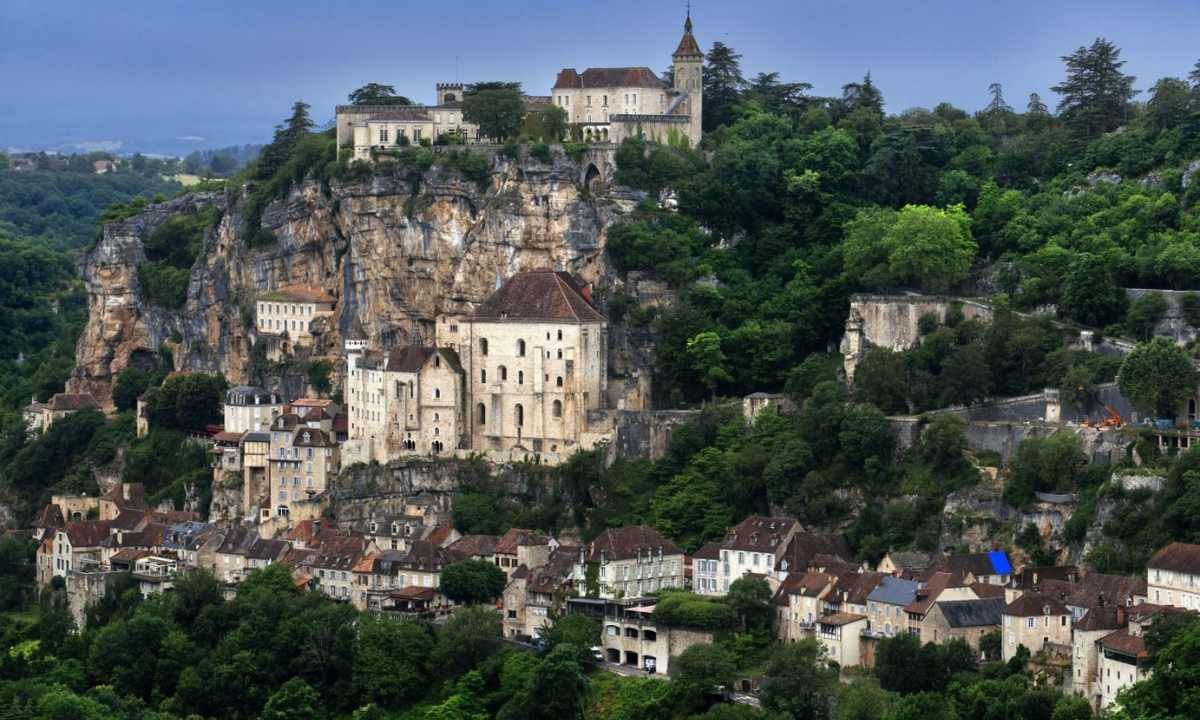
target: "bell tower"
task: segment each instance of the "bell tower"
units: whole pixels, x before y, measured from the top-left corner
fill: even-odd
[[[674,90],[686,96],[686,107],[690,120],[687,133],[692,147],[696,147],[700,142],[702,130],[703,86],[703,71],[704,55],[693,34],[693,26],[689,9],[684,25],[684,33],[672,57],[672,63],[674,79]]]

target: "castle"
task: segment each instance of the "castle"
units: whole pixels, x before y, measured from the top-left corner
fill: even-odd
[[[690,11],[684,23],[684,32],[672,57],[672,82],[668,84],[648,67],[588,68],[579,73],[574,67],[561,69],[549,96],[525,96],[526,112],[540,112],[554,105],[565,111],[575,134],[585,142],[620,143],[626,138],[640,136],[656,142],[697,146],[702,136],[703,83],[702,78],[704,56],[694,36]],[[438,83],[435,106],[402,105],[341,105],[336,107],[336,130],[338,147],[353,147],[354,159],[370,160],[373,150],[420,143],[452,134],[471,144],[495,141],[482,136],[478,127],[464,119],[462,99],[467,87],[459,83]]]

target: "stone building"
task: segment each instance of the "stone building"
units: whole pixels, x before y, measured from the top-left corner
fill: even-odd
[[[242,385],[227,390],[223,410],[224,419],[223,426],[226,432],[241,433],[266,431],[274,420],[281,412],[284,404],[281,396],[273,392],[269,392],[253,386]]]
[[[522,565],[513,572],[501,598],[504,635],[511,638],[520,637],[535,638],[559,616],[564,612],[567,600],[574,592],[575,582],[572,578],[580,548],[576,546],[559,546],[552,551],[540,567],[532,568]]]
[[[325,491],[331,478],[340,470],[341,455],[339,446],[326,431],[303,424],[295,414],[283,414],[271,425],[267,480],[269,485],[271,512],[279,518],[289,518],[291,505],[297,501],[308,500]]]
[[[271,346],[272,354],[289,354],[297,347],[312,347],[314,338],[333,314],[335,299],[321,287],[310,285],[292,285],[260,295],[256,303],[255,329],[257,335],[277,338],[279,343]]]
[[[101,410],[100,406],[91,394],[57,393],[46,403],[40,403],[34,398],[30,405],[23,410],[23,418],[29,430],[46,432],[55,421],[81,410]]]
[[[1088,698],[1094,708],[1099,706],[1102,694],[1102,680],[1099,674],[1099,660],[1102,653],[1098,642],[1105,637],[1127,626],[1127,609],[1122,605],[1108,605],[1090,609],[1081,619],[1075,622],[1072,628],[1072,651],[1071,692]]]
[[[1003,632],[1002,655],[1005,662],[1015,656],[1018,648],[1023,646],[1031,653],[1036,654],[1049,644],[1064,646],[1070,645],[1072,641],[1072,612],[1066,605],[1054,596],[1035,593],[1025,593],[1007,605],[1003,612]]]
[[[587,450],[610,435],[611,423],[603,424],[607,377],[607,321],[590,302],[588,289],[579,286],[568,273],[549,270],[532,270],[513,275],[471,315],[463,318],[440,317],[436,327],[438,347],[452,347],[463,363],[470,449],[499,461],[536,453],[549,463],[559,462],[578,450]],[[600,416],[593,426],[592,414]]]
[[[669,674],[671,661],[691,646],[702,644],[711,644],[714,640],[711,632],[655,624],[652,616],[656,601],[652,598],[634,597],[622,599],[571,598],[567,604],[569,614],[583,614],[601,621],[603,628],[600,645],[605,661],[641,669],[652,674]]]
[[[684,33],[672,57],[673,82],[669,86],[648,67],[588,68],[581,73],[572,68],[565,68],[559,72],[551,92],[552,103],[567,112],[569,121],[580,128],[586,141],[619,143],[627,137],[642,136],[657,142],[679,143],[685,141],[693,147],[698,145],[702,136],[703,68],[704,56],[693,34],[693,24],[689,14],[684,23]]]
[[[908,616],[904,609],[916,600],[918,585],[917,581],[886,575],[880,579],[880,584],[869,593],[867,600],[868,632],[877,637],[891,637],[908,632]]]
[[[530,570],[542,567],[546,562],[552,550],[557,547],[558,543],[533,530],[518,528],[512,528],[499,538],[494,549],[494,564],[504,571],[507,579],[511,579],[516,569],[523,566]]]
[[[971,600],[950,600],[933,602],[921,625],[921,636],[922,644],[932,643],[941,644],[953,639],[963,639],[972,649],[979,651],[981,636],[1001,627],[1002,613],[1006,605],[1004,598],[986,598]]]
[[[386,462],[402,455],[438,455],[452,453],[464,446],[464,372],[454,349],[414,346],[395,348],[386,355],[367,352],[365,340],[350,339],[346,341],[347,369],[344,392],[347,404],[348,439],[343,447],[347,464],[358,462]]]
[[[731,583],[747,574],[753,573],[774,577],[776,563],[781,558],[793,537],[800,530],[800,523],[794,519],[782,517],[750,516],[729,530],[720,546],[720,561],[718,565],[718,587],[721,594],[728,592]]]
[[[1167,605],[1192,610],[1200,610],[1200,545],[1177,542],[1172,542],[1156,552],[1147,564],[1148,602],[1156,604]]]
[[[591,595],[607,598],[638,596],[663,589],[684,587],[684,567],[685,557],[683,551],[652,528],[643,525],[608,529],[581,549],[573,579]],[[595,566],[594,587],[587,587],[590,575],[588,566]]]
[[[862,664],[861,640],[863,632],[867,629],[868,620],[864,615],[840,612],[819,617],[816,622],[815,638],[825,648],[829,658],[844,667],[855,667]]]

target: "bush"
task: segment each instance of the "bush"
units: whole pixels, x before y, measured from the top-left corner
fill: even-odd
[[[550,146],[542,142],[538,142],[531,145],[529,149],[529,155],[540,162],[547,163],[551,162],[553,155]]]
[[[191,271],[157,263],[144,263],[138,267],[138,277],[143,296],[149,303],[167,309],[181,309],[186,302],[188,285]]]
[[[735,612],[724,600],[705,597],[686,592],[666,592],[659,600],[652,615],[654,622],[667,626],[684,627],[712,631],[726,630],[734,628],[738,622]]]

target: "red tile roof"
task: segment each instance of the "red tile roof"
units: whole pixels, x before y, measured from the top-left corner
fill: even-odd
[[[1187,574],[1200,575],[1200,545],[1178,542],[1173,542],[1156,552],[1147,564],[1149,569],[1159,569]]]
[[[624,527],[607,529],[587,545],[586,557],[587,561],[598,561],[603,557],[606,561],[636,558],[641,553],[649,552],[656,553],[661,549],[663,555],[674,555],[683,554],[681,550],[656,530],[646,526],[626,526]]]
[[[689,14],[684,25],[684,33],[677,48],[673,54],[673,58],[688,57],[699,58],[703,58],[703,54],[692,32],[693,26]]]
[[[1119,630],[1100,639],[1101,646],[1107,650],[1131,657],[1142,659],[1148,657],[1144,642],[1141,636],[1131,635],[1128,630]]]
[[[518,546],[528,546],[545,545],[547,541],[546,537],[531,529],[511,528],[500,538],[495,547],[495,554],[517,555]]]
[[[268,292],[260,297],[265,301],[325,304],[333,304],[336,300],[321,287],[312,285],[301,285],[297,284],[283,287],[277,290]]]
[[[498,536],[475,534],[473,535],[466,535],[449,545],[446,550],[450,557],[454,560],[460,560],[474,557],[489,558],[495,553],[495,549],[499,540]]]
[[[584,296],[582,289],[568,273],[543,269],[518,273],[508,280],[483,303],[471,317],[475,320],[522,320],[576,322],[605,322],[604,318]]]
[[[724,549],[753,552],[773,553],[783,550],[782,546],[788,534],[799,523],[795,519],[784,517],[771,517],[754,515],[746,518],[728,531],[720,547]]]
[[[649,67],[588,68],[581,74],[573,68],[565,68],[559,72],[553,89],[623,88],[622,87],[664,88],[664,84]]]
[[[65,533],[72,547],[76,549],[86,547],[100,547],[101,543],[109,534],[109,521],[77,521],[68,523],[62,531]]]
[[[1032,617],[1050,615],[1058,616],[1071,614],[1071,612],[1063,603],[1053,596],[1036,593],[1026,592],[1006,606],[1004,610],[1005,615],[1017,617]]]

